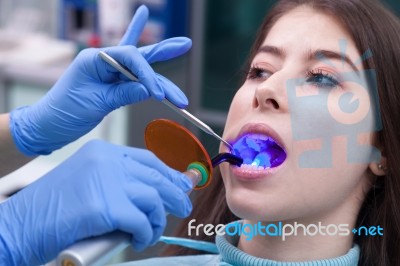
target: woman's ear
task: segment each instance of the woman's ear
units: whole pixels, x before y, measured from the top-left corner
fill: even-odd
[[[382,176],[386,175],[386,173],[388,168],[387,164],[387,160],[385,156],[383,155],[384,153],[382,152],[381,158],[380,162],[371,162],[369,165],[369,167],[372,172],[375,176]]]

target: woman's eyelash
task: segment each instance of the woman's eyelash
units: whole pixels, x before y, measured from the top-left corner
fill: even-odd
[[[321,69],[314,69],[307,72],[305,82],[312,85],[317,87],[322,88],[332,89],[341,86],[341,84],[335,76]],[[252,65],[249,70],[247,74],[247,79],[252,80],[265,80],[269,78],[273,73],[265,67],[257,65]]]
[[[271,72],[262,67],[261,67],[257,65],[252,65],[249,70],[247,74],[247,79],[267,79],[271,74]]]
[[[309,70],[306,76],[306,83],[311,83],[311,84],[321,88],[326,88],[331,89],[336,87],[340,87],[340,83],[337,78],[327,72],[320,69],[316,69],[316,70]]]

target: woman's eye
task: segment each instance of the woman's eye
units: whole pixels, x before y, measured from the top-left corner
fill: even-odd
[[[253,67],[251,67],[248,73],[247,78],[248,79],[262,79],[264,80],[270,77],[271,76],[271,72],[265,69],[255,66]]]
[[[323,88],[331,89],[336,87],[340,85],[339,81],[334,77],[329,74],[323,72],[319,70],[317,72],[313,71],[310,71],[307,75],[306,79],[306,83],[309,83],[318,87]]]

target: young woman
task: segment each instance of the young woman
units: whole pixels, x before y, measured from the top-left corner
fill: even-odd
[[[398,87],[400,60],[400,24],[397,18],[377,1],[367,0],[281,0],[267,15],[259,31],[249,58],[248,75],[232,101],[223,136],[233,143],[247,164],[239,168],[222,164],[220,168],[222,178],[215,177],[212,187],[199,192],[191,216],[182,223],[178,236],[188,237],[188,225],[199,224],[226,224],[242,218],[241,224],[282,225],[288,227],[298,225],[298,234],[285,238],[268,235],[252,235],[251,241],[243,233],[240,237],[216,236],[216,243],[220,254],[218,260],[221,264],[244,265],[295,265],[400,265],[400,214],[398,205],[400,201],[400,91]],[[165,253],[171,255],[199,254],[201,252],[172,246]],[[197,238],[192,230],[190,237],[213,242],[215,237],[200,230]],[[328,232],[309,230],[305,236],[299,223],[307,229],[332,225]],[[352,100],[342,102],[346,95],[357,95],[358,103],[352,106]],[[274,145],[275,152],[267,151],[262,145]],[[201,257],[197,256],[193,260],[200,264]],[[338,231],[331,230],[336,224]]]

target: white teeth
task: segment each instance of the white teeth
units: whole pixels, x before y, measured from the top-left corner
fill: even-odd
[[[249,170],[256,171],[264,170],[266,169],[262,166],[252,165],[247,164],[243,164],[239,167],[245,170]]]

